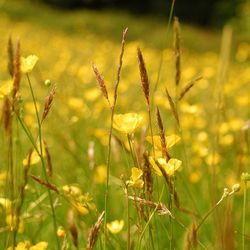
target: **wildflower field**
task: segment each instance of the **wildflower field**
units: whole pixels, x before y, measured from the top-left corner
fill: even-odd
[[[209,31],[181,23],[170,9],[169,20],[146,17],[137,17],[127,14],[108,11],[98,12],[87,10],[79,10],[72,12],[57,10],[29,1],[13,1],[0,1],[0,113],[0,250],[112,249],[250,249],[250,200],[248,187],[250,182],[250,36],[244,29],[238,30],[234,23],[216,31]]]

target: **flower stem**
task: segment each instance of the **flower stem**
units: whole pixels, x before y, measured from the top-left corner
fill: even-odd
[[[244,190],[243,205],[243,212],[242,227],[242,250],[245,250],[245,229],[246,213],[246,205],[247,189],[247,183],[248,182],[244,181]]]
[[[34,104],[36,115],[37,120],[38,124],[38,131],[39,147],[40,145],[39,152],[39,156],[41,160],[43,173],[45,178],[46,182],[48,182],[48,177],[47,175],[45,163],[43,158],[42,137],[42,133],[41,122],[39,116],[38,110],[34,93],[29,76],[30,75],[26,74],[29,85],[29,86],[31,92],[32,98]],[[53,224],[55,237],[57,242],[57,249],[60,250],[60,244],[59,240],[57,236],[57,227],[55,210],[54,208],[52,195],[50,189],[47,189],[48,194],[49,198],[50,205],[52,213]]]

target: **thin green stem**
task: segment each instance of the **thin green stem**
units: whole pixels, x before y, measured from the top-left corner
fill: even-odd
[[[130,214],[129,201],[128,194],[128,190],[126,189],[127,194],[126,198],[127,196],[127,250],[130,250]]]
[[[153,135],[152,123],[151,110],[150,105],[148,105],[148,109],[149,123],[151,136],[153,149],[153,153],[154,159],[156,159],[155,150],[154,142]]]
[[[125,39],[127,34],[128,28],[126,28],[123,32],[121,47],[121,50],[119,58],[119,63],[117,72],[117,76],[114,88],[114,99],[113,104],[111,107],[111,120],[109,137],[108,148],[107,170],[106,186],[105,195],[105,207],[104,226],[104,233],[105,239],[104,250],[106,250],[107,234],[106,235],[107,213],[108,194],[109,192],[109,175],[110,171],[111,155],[111,144],[113,129],[113,124],[115,111],[116,103],[117,103],[118,89],[120,81],[120,78],[123,61],[124,48],[125,44]]]
[[[133,159],[134,165],[138,167],[139,169],[139,164],[135,151],[134,153],[134,148],[132,146],[131,139],[131,135],[129,134],[127,134],[127,137],[128,141],[131,154]]]
[[[154,215],[157,210],[157,206],[156,206],[149,217],[149,218],[140,235],[139,240],[138,249],[141,249],[141,242],[144,234],[152,219]],[[160,202],[162,198],[164,190],[164,188],[163,186],[158,202]]]
[[[41,160],[43,173],[45,178],[46,182],[48,182],[48,177],[47,175],[45,163],[43,157],[42,136],[42,132],[41,123],[39,115],[35,97],[34,93],[29,76],[30,75],[26,74],[29,86],[31,92],[32,98],[35,108],[36,116],[38,124],[39,142],[40,151],[39,154]],[[47,189],[48,194],[49,198],[50,205],[52,213],[53,224],[55,237],[56,238],[57,246],[58,250],[60,250],[60,244],[59,240],[57,236],[57,227],[55,210],[54,208],[52,195],[50,189]]]
[[[224,199],[230,196],[236,192],[235,190],[234,192],[234,190],[229,193],[227,190],[228,189],[226,189],[223,194],[219,201],[207,212],[200,222],[196,228],[196,232],[198,232],[198,231],[202,225],[209,216],[221,203]]]
[[[242,250],[245,250],[245,230],[246,214],[246,206],[247,190],[247,183],[248,182],[244,181],[244,190],[243,205],[243,212],[242,227]]]
[[[163,48],[161,52],[159,67],[158,66],[158,70],[157,77],[154,89],[154,94],[157,90],[160,79],[160,75],[162,70],[163,60]],[[175,2],[175,0],[172,0],[169,16],[167,27],[166,34],[167,39],[168,37],[168,35],[171,22],[173,15],[174,8]]]

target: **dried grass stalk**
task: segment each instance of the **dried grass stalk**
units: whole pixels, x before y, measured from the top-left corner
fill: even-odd
[[[160,216],[161,215],[168,215],[172,217],[173,219],[174,217],[168,208],[162,203],[158,203],[144,199],[134,196],[128,196],[128,199],[132,200],[136,202],[140,203],[140,205],[143,205],[151,208],[156,209]]]
[[[148,160],[148,154],[146,153],[143,154],[144,159],[143,176],[144,181],[146,190],[146,193],[149,200],[152,200],[153,186],[153,178],[151,169],[150,164]]]
[[[14,74],[14,53],[13,44],[11,36],[9,36],[7,48],[8,54],[8,70],[11,76],[12,78]]]
[[[107,100],[110,104],[107,88],[106,85],[104,81],[104,77],[100,74],[95,64],[93,62],[92,67],[92,68],[95,74],[97,82],[100,88],[102,93],[103,93],[103,95]]]
[[[74,214],[72,209],[71,208],[68,212],[67,217],[67,221],[69,226],[69,230],[71,234],[74,246],[77,248],[78,248],[78,231],[75,223],[74,222]]]
[[[170,194],[171,194],[173,199],[174,205],[178,208],[180,208],[180,203],[178,195],[172,182],[170,177],[167,174],[161,165],[156,161],[156,163],[160,170],[168,186]]]
[[[188,83],[184,89],[182,90],[179,96],[178,101],[179,101],[185,96],[188,91],[189,93],[189,90],[193,87],[196,82],[202,79],[202,76],[199,76],[197,77]]]
[[[180,40],[181,42],[180,35],[180,28],[179,21],[177,17],[174,17],[174,25],[173,23],[174,29],[174,43],[175,61],[176,72],[175,79],[175,85],[178,86],[179,86],[181,77],[181,49]]]
[[[163,124],[159,109],[158,108],[157,106],[157,122],[159,129],[161,141],[162,151],[163,157],[166,157],[167,161],[170,160],[171,157],[168,151],[166,142],[165,137],[165,133]]]
[[[16,98],[17,92],[19,91],[20,87],[21,76],[20,65],[21,65],[20,60],[20,42],[18,39],[16,47],[16,51],[14,65],[13,82],[13,87],[12,94],[13,102]]]
[[[6,134],[10,134],[12,125],[11,119],[12,121],[11,114],[11,103],[8,97],[6,96],[5,95],[3,102],[3,109],[1,119],[3,122],[4,128],[4,132],[5,130]]]
[[[99,216],[97,221],[93,227],[92,228],[89,234],[88,238],[88,242],[86,248],[86,250],[92,250],[97,240],[101,226],[103,222],[105,211],[103,211],[100,216]]]
[[[143,56],[141,51],[139,47],[137,49],[138,62],[139,64],[140,75],[141,79],[142,87],[147,103],[148,107],[150,102],[149,91],[150,91],[149,86],[149,81],[147,72]]]
[[[36,176],[31,174],[30,177],[43,186],[44,186],[53,191],[57,193],[58,195],[59,193],[59,192],[56,186],[55,185],[48,182]]]
[[[192,223],[185,236],[184,245],[184,249],[187,250],[196,249],[198,244],[198,237],[196,228],[196,224],[194,223]]]
[[[49,91],[49,95],[46,97],[45,106],[44,104],[44,109],[42,117],[41,123],[45,120],[51,108],[53,100],[55,95],[56,87],[54,84],[50,92]]]
[[[52,161],[51,160],[51,155],[50,155],[47,143],[44,139],[43,141],[45,149],[46,156],[47,162],[47,173],[49,177],[51,177],[53,173]]]
[[[117,72],[117,76],[115,85],[114,90],[114,102],[113,106],[117,105],[116,104],[118,88],[120,81],[121,71],[123,62],[123,58],[125,46],[126,36],[127,36],[128,28],[126,28],[123,32],[121,46],[121,50],[119,58],[119,63]]]
[[[166,89],[166,93],[170,107],[171,107],[171,110],[176,121],[178,126],[180,126],[179,117],[175,102],[173,100],[169,93],[167,87]]]

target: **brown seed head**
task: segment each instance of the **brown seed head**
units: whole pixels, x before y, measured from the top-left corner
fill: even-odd
[[[97,221],[93,227],[92,228],[89,234],[88,238],[88,242],[86,248],[86,250],[92,250],[97,240],[100,229],[103,222],[105,211],[103,211],[100,216],[99,216]]]
[[[11,76],[12,78],[14,74],[14,52],[12,40],[11,36],[9,36],[7,49],[8,53],[8,70]]]
[[[49,95],[46,97],[45,106],[44,104],[44,109],[42,117],[41,123],[45,120],[51,108],[53,100],[55,95],[56,87],[54,84],[50,92],[49,91]]]
[[[8,97],[6,97],[8,96],[4,97],[3,106],[2,116],[1,119],[3,122],[4,128],[4,132],[5,130],[6,134],[10,134],[11,129],[12,125],[11,110],[11,103]]]
[[[46,156],[47,160],[47,172],[49,177],[51,177],[53,173],[52,161],[51,160],[51,155],[50,155],[48,146],[45,140],[43,140],[44,145],[45,149]]]
[[[95,64],[93,62],[92,67],[92,68],[95,74],[97,82],[102,92],[104,97],[106,98],[109,103],[110,103],[108,95],[108,93],[106,85],[104,81],[104,77],[100,74]]]
[[[58,195],[59,193],[59,192],[56,186],[55,185],[45,181],[45,180],[42,179],[36,176],[31,174],[30,177],[41,185],[44,186],[49,189],[57,193]]]
[[[13,102],[15,101],[18,90],[19,92],[21,78],[20,63],[20,42],[19,40],[17,41],[16,50],[14,65],[14,69],[13,82],[13,87],[12,94]]]
[[[174,46],[175,58],[176,62],[175,62],[176,70],[175,83],[177,87],[180,83],[181,75],[181,57],[180,40],[180,28],[179,21],[177,17],[174,17]]]
[[[73,243],[76,248],[78,247],[78,231],[76,225],[74,221],[74,215],[73,210],[69,210],[67,216],[67,220],[70,232],[72,237]]]
[[[171,158],[168,151],[166,142],[165,137],[165,133],[162,120],[159,109],[158,108],[157,106],[157,122],[160,134],[162,150],[163,157],[166,157],[167,161]]]
[[[149,161],[148,160],[148,154],[146,153],[143,154],[144,160],[143,175],[146,191],[147,196],[149,200],[152,200],[153,186],[153,180],[152,173]]]
[[[195,223],[192,223],[187,232],[185,237],[184,248],[186,250],[196,249],[198,244],[198,237]]]
[[[170,107],[171,107],[171,110],[176,121],[178,126],[180,126],[179,119],[179,117],[175,102],[174,102],[167,89],[166,87],[166,93]]]
[[[150,101],[149,94],[149,83],[148,76],[144,60],[142,53],[139,47],[137,49],[138,62],[139,64],[140,75],[141,79],[142,87],[147,103],[148,106]]]
[[[188,91],[189,93],[189,90],[193,87],[196,82],[202,79],[202,76],[198,76],[200,77],[197,77],[188,83],[185,87],[181,92],[179,96],[178,101],[179,101],[185,96]]]

